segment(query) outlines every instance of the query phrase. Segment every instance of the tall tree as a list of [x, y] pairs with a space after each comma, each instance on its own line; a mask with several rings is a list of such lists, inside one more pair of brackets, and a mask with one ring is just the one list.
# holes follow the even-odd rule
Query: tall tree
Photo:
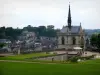
[[38, 30], [40, 36], [45, 36], [46, 28], [45, 26], [40, 26], [39, 25]]
[[100, 50], [100, 34], [98, 34], [97, 41], [97, 46]]
[[0, 30], [0, 39], [2, 39], [6, 37], [5, 32], [5, 27], [1, 27]]
[[6, 44], [2, 43], [0, 43], [0, 48], [4, 47]]
[[90, 42], [93, 47], [97, 47], [97, 46], [98, 42], [97, 44], [98, 38], [98, 34], [93, 34], [90, 39]]
[[93, 34], [90, 40], [92, 46], [98, 49], [100, 53], [100, 33], [98, 34]]
[[54, 29], [54, 25], [49, 25], [48, 24], [47, 29]]

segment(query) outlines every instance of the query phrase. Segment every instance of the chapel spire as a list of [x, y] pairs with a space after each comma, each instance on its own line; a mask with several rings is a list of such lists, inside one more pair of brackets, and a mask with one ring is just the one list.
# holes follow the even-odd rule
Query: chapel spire
[[69, 2], [69, 6], [68, 17], [68, 22], [67, 20], [68, 24], [68, 27], [71, 28], [71, 24], [72, 20], [71, 19], [71, 12], [70, 8], [70, 4]]

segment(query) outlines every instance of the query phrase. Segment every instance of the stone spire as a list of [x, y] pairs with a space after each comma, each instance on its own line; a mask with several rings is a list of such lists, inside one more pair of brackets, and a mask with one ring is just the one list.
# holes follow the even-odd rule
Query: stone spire
[[68, 27], [71, 28], [71, 24], [72, 20], [71, 19], [71, 14], [70, 5], [69, 3], [69, 7], [68, 16], [68, 22], [67, 20], [68, 24]]

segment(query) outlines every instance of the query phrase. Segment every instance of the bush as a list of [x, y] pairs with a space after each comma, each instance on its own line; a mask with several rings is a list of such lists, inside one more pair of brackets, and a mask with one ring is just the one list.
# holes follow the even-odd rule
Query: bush
[[0, 43], [0, 48], [2, 48], [7, 45], [4, 43]]
[[4, 55], [0, 55], [0, 57], [6, 57]]
[[46, 54], [50, 54], [50, 52], [46, 52]]
[[57, 54], [57, 52], [54, 52], [54, 54]]
[[79, 57], [77, 56], [73, 56], [75, 57], [72, 57], [68, 60], [75, 63], [78, 62]]
[[83, 60], [89, 60], [94, 58], [95, 56], [96, 55], [92, 55], [90, 56], [82, 57], [74, 56], [70, 58], [69, 59], [70, 63], [71, 62], [77, 63], [78, 61], [78, 59]]

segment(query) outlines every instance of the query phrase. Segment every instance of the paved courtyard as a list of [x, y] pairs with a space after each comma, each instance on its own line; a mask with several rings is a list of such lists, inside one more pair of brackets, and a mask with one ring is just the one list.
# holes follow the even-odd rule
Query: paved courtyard
[[[83, 55], [86, 56], [94, 55], [98, 55], [99, 57], [100, 53], [96, 52], [85, 51]], [[70, 52], [74, 53], [77, 51], [53, 51], [58, 54], [63, 54], [67, 52], [72, 53]]]

